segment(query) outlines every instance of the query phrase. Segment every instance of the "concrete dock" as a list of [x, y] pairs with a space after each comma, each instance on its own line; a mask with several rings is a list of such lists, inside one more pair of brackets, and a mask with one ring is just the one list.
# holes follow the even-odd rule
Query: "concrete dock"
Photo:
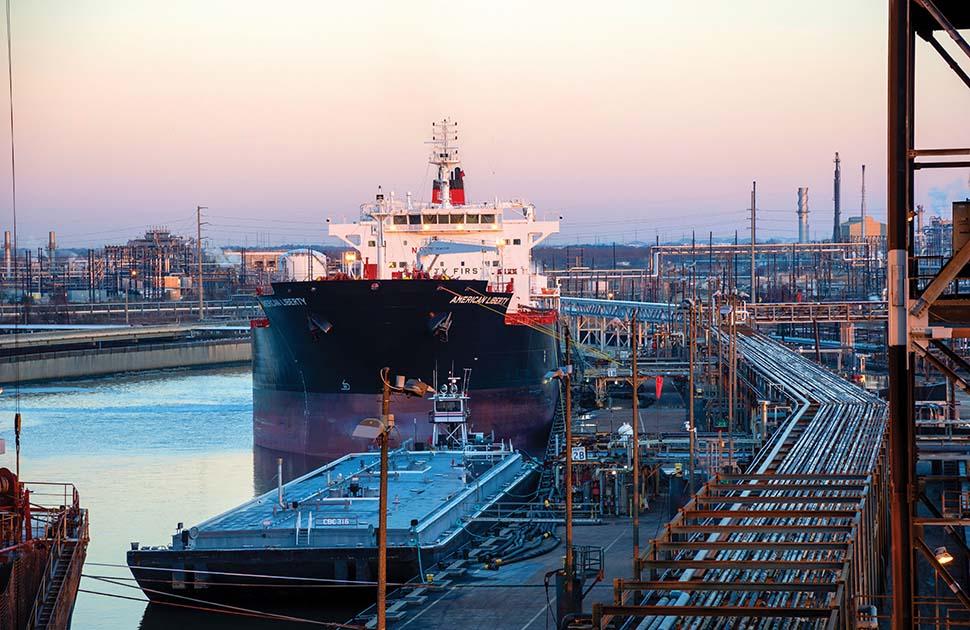
[[[492, 570], [483, 568], [471, 571], [438, 590], [428, 589], [423, 594], [427, 597], [422, 604], [401, 607], [401, 619], [392, 622], [389, 618], [389, 627], [434, 630], [448, 628], [505, 628], [517, 630], [539, 630], [553, 627], [556, 604], [555, 582], [553, 577], [547, 593], [544, 583], [546, 574], [561, 567], [564, 550], [561, 545], [552, 551], [537, 558]], [[584, 611], [589, 612], [594, 602], [613, 602], [613, 578], [628, 577], [632, 571], [632, 522], [629, 518], [607, 519], [600, 525], [576, 526], [574, 532], [576, 546], [590, 545], [603, 547], [605, 560], [603, 579], [594, 585], [589, 581], [583, 586], [589, 590], [584, 602]], [[666, 510], [666, 497], [660, 497], [640, 519], [641, 548], [670, 517]], [[409, 588], [395, 592], [389, 602], [389, 607], [413, 590]]]
[[5, 334], [0, 336], [0, 383], [60, 380], [150, 370], [242, 363], [252, 360], [249, 328], [244, 326], [192, 325], [175, 324], [159, 326], [114, 326], [47, 329], [24, 333], [5, 326]]

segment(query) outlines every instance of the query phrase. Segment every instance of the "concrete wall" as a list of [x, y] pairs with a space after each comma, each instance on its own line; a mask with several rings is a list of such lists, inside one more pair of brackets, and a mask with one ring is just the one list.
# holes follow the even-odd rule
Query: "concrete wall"
[[[253, 356], [249, 339], [225, 339], [181, 343], [153, 344], [128, 347], [45, 353], [23, 356], [19, 362], [19, 378], [21, 382], [69, 379], [128, 372], [249, 362]], [[18, 365], [9, 358], [0, 361], [0, 384], [6, 385], [17, 380]]]

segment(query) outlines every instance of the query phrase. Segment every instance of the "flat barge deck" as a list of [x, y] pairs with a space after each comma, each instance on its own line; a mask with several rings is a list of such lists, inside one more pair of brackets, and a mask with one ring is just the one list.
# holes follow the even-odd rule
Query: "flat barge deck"
[[[375, 528], [378, 520], [379, 453], [357, 453], [346, 456], [189, 529], [179, 528], [168, 546], [141, 546], [134, 542], [127, 556], [129, 568], [148, 597], [155, 601], [185, 597], [217, 602], [291, 602], [309, 598], [318, 603], [322, 598], [373, 597], [377, 569]], [[404, 583], [463, 545], [474, 530], [473, 517], [513, 492], [521, 491], [536, 478], [534, 465], [506, 447], [484, 446], [479, 449], [424, 451], [398, 449], [389, 454], [388, 581]], [[306, 588], [326, 584], [333, 588]]]

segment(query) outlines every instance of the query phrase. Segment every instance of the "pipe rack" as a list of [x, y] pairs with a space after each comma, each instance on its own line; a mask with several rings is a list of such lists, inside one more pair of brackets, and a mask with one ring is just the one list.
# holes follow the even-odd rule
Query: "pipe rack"
[[758, 396], [784, 398], [793, 410], [755, 457], [746, 475], [721, 474], [710, 480], [647, 547], [638, 560], [646, 580], [615, 580], [613, 605], [593, 605], [593, 627], [658, 629], [734, 627], [759, 628], [854, 628], [861, 615], [870, 615], [882, 590], [887, 542], [886, 405], [881, 399], [763, 336], [743, 329], [738, 335], [738, 355], [756, 389], [771, 383], [770, 391], [758, 391]]

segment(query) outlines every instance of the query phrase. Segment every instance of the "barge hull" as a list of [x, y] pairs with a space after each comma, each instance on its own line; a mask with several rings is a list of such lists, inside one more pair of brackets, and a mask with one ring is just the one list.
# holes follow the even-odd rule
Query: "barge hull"
[[[341, 603], [351, 600], [362, 602], [374, 600], [377, 565], [373, 549], [315, 548], [306, 549], [238, 550], [180, 551], [171, 550], [129, 551], [127, 561], [132, 574], [149, 599], [154, 602], [177, 602], [181, 596], [217, 603], [273, 605], [305, 603]], [[388, 548], [388, 579], [391, 584], [407, 582], [419, 573], [417, 551], [413, 548]], [[429, 566], [434, 563], [437, 554], [423, 549], [420, 566]]]

